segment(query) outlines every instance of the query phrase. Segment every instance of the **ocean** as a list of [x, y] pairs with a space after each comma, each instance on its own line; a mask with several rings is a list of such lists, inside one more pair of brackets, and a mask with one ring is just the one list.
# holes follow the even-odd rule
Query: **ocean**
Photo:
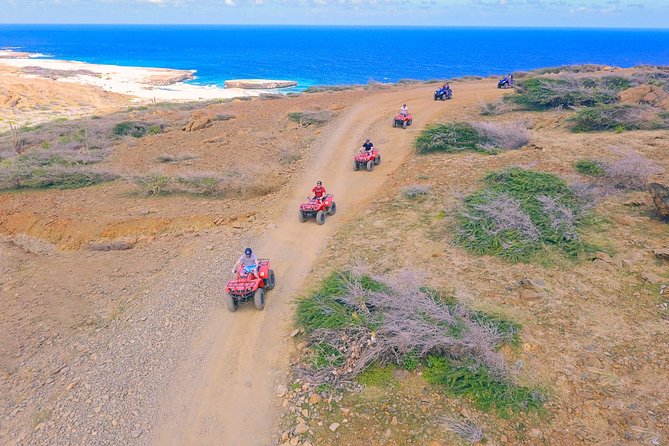
[[362, 84], [372, 81], [393, 82], [403, 79], [429, 80], [451, 78], [466, 75], [495, 75], [508, 72], [569, 64], [593, 63], [628, 67], [642, 64], [669, 65], [669, 30], [557, 29], [376, 27], [237, 26], [0, 25], [0, 47], [45, 54], [56, 59], [75, 60], [94, 63], [197, 70], [197, 79], [190, 82], [202, 85], [222, 85], [226, 79], [249, 78], [288, 79], [298, 81], [300, 89], [315, 85]]

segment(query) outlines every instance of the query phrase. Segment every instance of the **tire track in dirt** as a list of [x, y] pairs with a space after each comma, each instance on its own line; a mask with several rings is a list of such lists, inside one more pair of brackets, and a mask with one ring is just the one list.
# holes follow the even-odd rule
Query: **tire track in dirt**
[[[475, 104], [481, 94], [487, 100], [500, 96], [492, 83], [469, 83], [466, 87], [470, 92], [455, 90], [454, 99], [445, 103], [432, 101], [434, 85], [415, 87], [400, 91], [380, 92], [361, 101], [340, 117], [320, 139], [310, 167], [296, 183], [297, 187], [286, 202], [276, 204], [287, 209], [275, 228], [267, 230], [255, 248], [259, 256], [271, 258], [277, 277], [277, 286], [267, 296], [266, 310], [259, 312], [251, 304], [242, 305], [236, 313], [228, 313], [221, 298], [221, 306], [205, 322], [191, 345], [189, 357], [178, 369], [176, 381], [169, 384], [172, 397], [163, 410], [164, 418], [150, 442], [162, 445], [203, 444], [265, 446], [271, 443], [278, 417], [278, 402], [274, 394], [275, 384], [285, 382], [290, 349], [288, 343], [292, 313], [291, 301], [310, 285], [307, 276], [335, 230], [358, 214], [383, 186], [388, 176], [401, 166], [411, 153], [412, 143], [420, 129], [428, 122], [442, 116], [455, 117], [459, 108]], [[337, 204], [337, 215], [326, 218], [326, 225], [320, 226], [311, 220], [301, 225], [297, 218], [298, 203], [318, 179], [322, 179], [328, 191], [334, 193]], [[373, 172], [353, 171], [352, 154], [367, 136], [382, 150], [383, 161]], [[403, 103], [408, 103], [414, 118], [414, 125], [405, 130], [391, 127], [392, 117]], [[221, 277], [221, 292], [228, 271], [211, 270], [211, 276]]]

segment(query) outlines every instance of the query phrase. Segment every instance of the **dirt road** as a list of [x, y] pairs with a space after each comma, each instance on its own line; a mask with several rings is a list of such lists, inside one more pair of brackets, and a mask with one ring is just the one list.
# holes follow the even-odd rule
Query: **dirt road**
[[[363, 100], [338, 119], [313, 147], [315, 151], [311, 164], [300, 179], [296, 180], [289, 201], [270, 204], [285, 207], [285, 213], [274, 229], [268, 229], [254, 248], [260, 256], [271, 258], [277, 277], [277, 287], [268, 294], [266, 308], [260, 313], [251, 304], [242, 306], [236, 313], [229, 313], [223, 305], [210, 315], [191, 345], [188, 359], [181, 364], [166, 393], [169, 397], [162, 409], [162, 426], [158, 426], [149, 442], [162, 445], [236, 445], [265, 446], [271, 443], [278, 412], [274, 389], [277, 384], [284, 382], [290, 348], [288, 343], [292, 313], [292, 300], [311, 285], [309, 274], [330, 237], [343, 222], [356, 217], [383, 186], [388, 176], [398, 169], [412, 152], [412, 142], [423, 125], [445, 116], [456, 118], [459, 108], [475, 104], [479, 97], [490, 100], [500, 96], [491, 80], [468, 84], [464, 92], [454, 85], [454, 99], [446, 102], [432, 100], [432, 85], [378, 93]], [[319, 178], [328, 190], [336, 195], [337, 215], [326, 218], [326, 225], [320, 226], [311, 220], [301, 225], [297, 218], [298, 203]], [[382, 150], [383, 162], [372, 172], [352, 170], [352, 153], [367, 136]], [[414, 125], [405, 130], [391, 127], [391, 116], [406, 102], [414, 118]]]

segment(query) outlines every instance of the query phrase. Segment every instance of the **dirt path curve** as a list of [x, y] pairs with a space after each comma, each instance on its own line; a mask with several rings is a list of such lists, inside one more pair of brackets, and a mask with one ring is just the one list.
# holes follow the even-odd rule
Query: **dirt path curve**
[[[446, 115], [453, 117], [462, 106], [475, 104], [480, 95], [487, 100], [498, 96], [492, 81], [467, 85], [468, 92], [455, 90], [454, 100], [444, 102], [431, 100], [433, 85], [375, 94], [361, 101], [340, 117], [333, 127], [322, 135], [318, 152], [289, 199], [279, 204], [287, 210], [274, 229], [268, 229], [256, 247], [259, 256], [271, 258], [277, 278], [277, 287], [268, 293], [266, 308], [261, 312], [256, 311], [252, 304], [244, 305], [235, 313], [228, 313], [222, 300], [220, 308], [209, 317], [191, 345], [189, 357], [177, 370], [178, 381], [169, 385], [170, 402], [164, 412], [164, 424], [159, 426], [150, 442], [161, 445], [181, 445], [268, 446], [275, 432], [278, 410], [274, 389], [277, 383], [285, 382], [289, 348], [287, 342], [292, 316], [291, 301], [309, 285], [308, 275], [335, 230], [348, 220], [355, 217], [383, 186], [387, 177], [402, 165], [411, 152], [412, 143], [418, 132], [426, 123]], [[297, 218], [298, 202], [311, 188], [317, 179], [322, 179], [328, 191], [334, 193], [338, 208], [335, 216], [326, 218], [326, 225], [320, 226], [311, 220], [301, 225]], [[383, 162], [372, 172], [352, 170], [352, 153], [367, 136], [382, 150]], [[406, 130], [391, 127], [391, 117], [403, 103], [407, 103], [415, 118], [414, 125]]]

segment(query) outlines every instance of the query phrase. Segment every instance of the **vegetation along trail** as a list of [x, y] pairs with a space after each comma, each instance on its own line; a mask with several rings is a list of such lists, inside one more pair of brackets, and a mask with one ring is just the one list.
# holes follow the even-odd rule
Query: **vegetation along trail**
[[[194, 333], [187, 359], [179, 365], [174, 378], [168, 385], [161, 407], [161, 421], [151, 442], [155, 444], [182, 444], [267, 445], [275, 429], [278, 413], [274, 388], [284, 380], [290, 348], [286, 343], [292, 318], [292, 300], [311, 285], [309, 274], [333, 233], [344, 221], [356, 217], [383, 186], [386, 178], [399, 168], [411, 154], [413, 141], [423, 126], [442, 117], [457, 118], [457, 112], [462, 106], [474, 104], [480, 99], [490, 100], [500, 96], [492, 81], [469, 83], [461, 90], [455, 85], [454, 99], [445, 103], [433, 101], [432, 93], [436, 85], [409, 87], [403, 90], [381, 91], [361, 101], [333, 122], [314, 144], [311, 164], [294, 184], [294, 190], [288, 200], [269, 204], [286, 210], [275, 228], [267, 229], [253, 248], [259, 256], [270, 258], [277, 278], [277, 287], [268, 293], [265, 310], [259, 313], [251, 304], [242, 305], [236, 313], [229, 313], [223, 303], [224, 278], [230, 273], [213, 264], [208, 276], [218, 281], [221, 292], [221, 306], [203, 322], [201, 331]], [[334, 194], [338, 208], [336, 216], [326, 217], [325, 225], [319, 226], [312, 220], [300, 224], [297, 217], [299, 202], [320, 178], [328, 191]], [[367, 136], [382, 150], [383, 163], [371, 172], [353, 170], [353, 152]], [[403, 103], [407, 103], [415, 124], [406, 130], [392, 127], [392, 117]]]

